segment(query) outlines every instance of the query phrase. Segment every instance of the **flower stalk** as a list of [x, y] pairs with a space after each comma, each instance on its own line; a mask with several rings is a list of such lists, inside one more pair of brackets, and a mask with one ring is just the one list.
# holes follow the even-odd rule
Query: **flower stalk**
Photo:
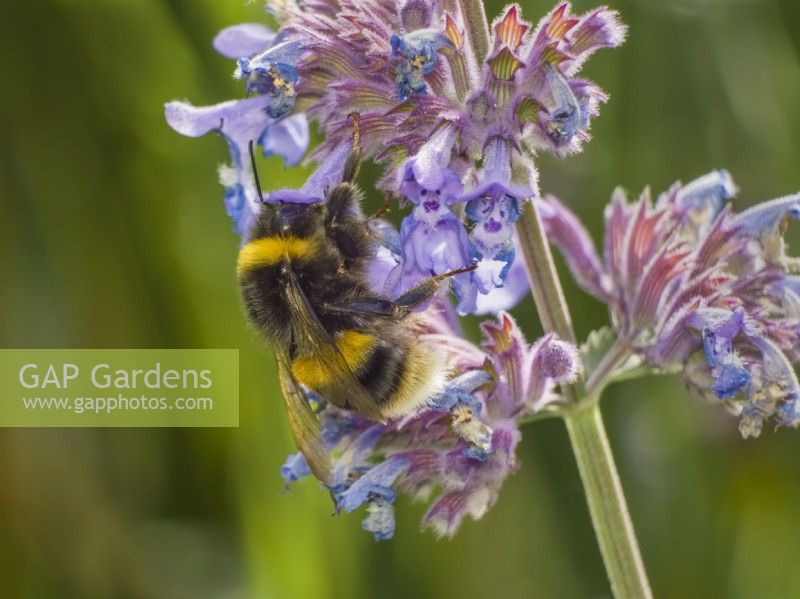
[[646, 598], [652, 595], [621, 485], [597, 401], [584, 401], [582, 405], [569, 412], [565, 419], [568, 433], [583, 484], [592, 521], [614, 596], [618, 598]]
[[531, 286], [531, 290], [544, 330], [557, 333], [561, 339], [574, 342], [576, 338], [569, 311], [545, 233], [534, 202], [528, 200], [522, 208], [521, 216], [517, 222], [516, 227]]
[[[564, 416], [572, 448], [577, 461], [594, 529], [614, 595], [619, 598], [638, 597], [652, 597], [637, 541], [598, 405], [599, 396], [586, 396], [584, 382], [580, 379], [564, 388], [564, 393], [573, 401]], [[555, 332], [561, 339], [574, 343], [576, 339], [575, 331], [544, 228], [535, 206], [535, 201], [523, 202], [520, 217], [515, 224], [527, 271], [533, 298], [545, 332]], [[490, 33], [482, 0], [461, 0], [461, 5], [473, 51], [478, 58], [487, 57]]]
[[[563, 414], [571, 444], [578, 466], [595, 532], [612, 589], [616, 597], [651, 597], [651, 592], [624, 495], [600, 413], [597, 394], [587, 395], [583, 381], [579, 380], [563, 390], [573, 401], [573, 407]], [[555, 332], [562, 338], [574, 341], [575, 335], [570, 315], [545, 233], [533, 202], [527, 202], [516, 226], [531, 284], [532, 294], [544, 328], [549, 332]], [[624, 347], [615, 345], [601, 364], [604, 375], [590, 377], [588, 388], [595, 388], [619, 362], [621, 355], [629, 356]]]

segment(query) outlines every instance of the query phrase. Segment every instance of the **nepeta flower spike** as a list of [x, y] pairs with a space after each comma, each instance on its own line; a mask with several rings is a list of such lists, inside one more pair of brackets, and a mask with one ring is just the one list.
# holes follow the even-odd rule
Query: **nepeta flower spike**
[[[200, 110], [182, 102], [167, 106], [168, 122], [180, 132], [194, 136], [217, 130], [230, 142], [232, 165], [219, 171], [226, 190], [226, 205], [239, 233], [245, 234], [259, 206], [248, 154], [250, 141], [261, 145], [265, 154], [280, 153], [290, 166], [300, 160], [309, 142], [305, 115], [319, 124], [324, 140], [311, 156], [324, 167], [349, 137], [349, 112], [360, 113], [364, 156], [387, 164], [382, 186], [385, 191], [414, 205], [401, 230], [401, 253], [387, 287], [396, 297], [424, 278], [479, 261], [478, 272], [453, 279], [461, 313], [498, 310], [513, 305], [524, 285], [502, 292], [516, 257], [510, 231], [521, 202], [537, 194], [533, 152], [544, 150], [561, 154], [579, 150], [581, 141], [588, 138], [589, 120], [605, 97], [593, 83], [575, 77], [584, 62], [597, 49], [621, 44], [625, 32], [613, 11], [601, 9], [573, 18], [565, 2], [533, 29], [521, 19], [519, 6], [511, 5], [495, 23], [484, 54], [478, 55], [472, 45], [464, 43], [468, 15], [434, 0], [321, 0], [312, 4], [286, 0], [270, 4], [282, 28], [277, 34], [251, 23], [226, 29], [214, 40], [216, 49], [237, 61], [235, 76], [245, 81], [245, 91], [257, 97]], [[269, 195], [270, 201], [307, 202], [320, 197], [319, 187], [293, 195], [284, 191]], [[465, 203], [472, 231], [469, 235], [456, 203]], [[476, 181], [472, 173], [482, 161], [484, 166]]]
[[799, 426], [800, 390], [791, 364], [799, 364], [800, 322], [797, 310], [797, 259], [788, 255], [783, 236], [789, 221], [800, 217], [800, 194], [760, 204], [737, 215], [728, 207], [736, 189], [727, 171], [714, 171], [685, 186], [677, 184], [652, 204], [646, 192], [637, 203], [629, 204], [618, 190], [606, 212], [606, 236], [603, 261], [598, 257], [590, 238], [576, 217], [554, 198], [542, 200], [542, 213], [553, 241], [563, 250], [576, 279], [586, 291], [609, 304], [616, 332], [629, 348], [662, 369], [681, 368], [690, 391], [702, 397], [724, 401], [729, 408], [741, 416], [740, 429], [744, 437], [759, 435], [765, 421], [772, 419], [780, 426]]

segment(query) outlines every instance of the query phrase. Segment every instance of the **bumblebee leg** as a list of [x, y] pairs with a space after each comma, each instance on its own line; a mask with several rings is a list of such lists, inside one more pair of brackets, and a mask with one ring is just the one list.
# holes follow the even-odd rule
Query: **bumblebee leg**
[[411, 308], [427, 300], [437, 292], [442, 281], [450, 277], [472, 271], [477, 267], [477, 262], [466, 267], [441, 274], [427, 279], [415, 287], [405, 292], [395, 300], [395, 304], [401, 308]]
[[409, 314], [410, 309], [429, 299], [438, 291], [440, 283], [446, 278], [472, 271], [476, 268], [476, 264], [429, 278], [413, 288], [407, 291], [395, 300], [378, 297], [364, 297], [354, 300], [335, 304], [326, 302], [320, 309], [324, 314], [355, 318], [365, 318], [369, 319], [374, 317], [387, 318], [391, 320], [401, 320]]
[[343, 173], [343, 181], [351, 183], [355, 180], [360, 167], [361, 157], [360, 131], [359, 124], [359, 113], [353, 112], [350, 116], [353, 121], [353, 129], [352, 148], [345, 162]]
[[332, 188], [327, 194], [326, 203], [326, 212], [325, 221], [327, 226], [349, 221], [353, 219], [361, 202], [362, 194], [356, 186], [347, 182], [343, 182]]
[[365, 298], [341, 304], [331, 304], [327, 303], [323, 305], [323, 309], [324, 313], [348, 316], [358, 315], [373, 316], [403, 316], [407, 311], [400, 308], [399, 310], [396, 303], [388, 299], [374, 297], [372, 298]]

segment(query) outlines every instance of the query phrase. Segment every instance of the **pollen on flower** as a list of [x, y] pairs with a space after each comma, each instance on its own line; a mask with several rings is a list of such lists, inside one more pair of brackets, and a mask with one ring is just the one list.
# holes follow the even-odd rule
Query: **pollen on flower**
[[458, 436], [470, 443], [473, 446], [467, 449], [467, 456], [482, 460], [486, 458], [491, 451], [492, 441], [492, 429], [479, 420], [473, 410], [465, 404], [460, 404], [451, 409], [451, 416], [453, 429]]

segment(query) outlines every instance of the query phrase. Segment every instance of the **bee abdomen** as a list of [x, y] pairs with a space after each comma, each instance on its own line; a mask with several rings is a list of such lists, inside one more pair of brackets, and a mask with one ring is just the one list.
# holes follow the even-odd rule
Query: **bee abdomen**
[[[424, 404], [441, 388], [446, 376], [446, 369], [441, 358], [411, 340], [401, 339], [380, 339], [370, 333], [353, 330], [339, 332], [336, 342], [337, 349], [356, 379], [374, 402], [377, 409], [384, 418], [398, 417], [413, 412]], [[292, 373], [298, 381], [340, 407], [349, 407], [348, 397], [339, 397], [344, 392], [335, 379], [336, 374], [326, 364], [330, 362], [321, 356], [297, 357], [292, 363]]]
[[419, 409], [431, 400], [435, 394], [442, 390], [447, 379], [448, 370], [443, 356], [429, 348], [413, 340], [409, 340], [404, 349], [403, 355], [404, 359], [400, 374], [391, 392], [384, 400], [381, 406], [381, 412], [385, 418], [392, 418], [407, 415]]
[[361, 365], [359, 369], [354, 372], [358, 380], [369, 394], [373, 397], [382, 414], [383, 407], [388, 404], [398, 388], [406, 366], [407, 348], [401, 345], [390, 344], [383, 341], [378, 341]]

